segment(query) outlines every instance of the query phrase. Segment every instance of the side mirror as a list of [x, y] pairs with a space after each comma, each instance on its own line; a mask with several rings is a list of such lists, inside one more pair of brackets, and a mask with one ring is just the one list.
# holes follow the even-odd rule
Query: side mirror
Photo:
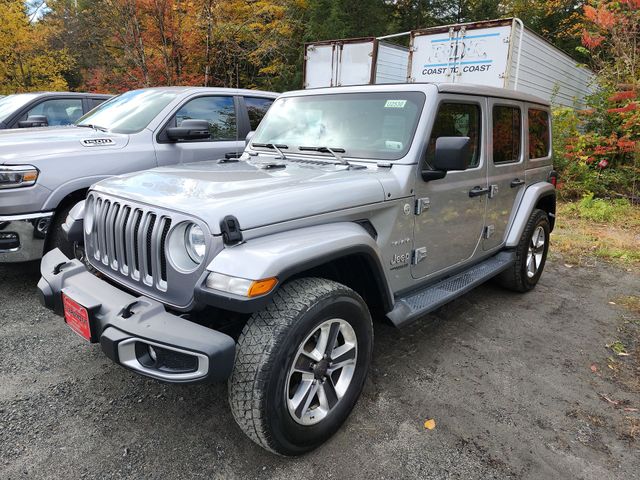
[[431, 166], [432, 170], [426, 169], [422, 171], [422, 176], [425, 181], [444, 178], [449, 171], [456, 171], [467, 170], [471, 151], [471, 143], [469, 137], [438, 137], [436, 142], [434, 159]]
[[189, 140], [201, 140], [210, 138], [209, 123], [205, 120], [199, 120], [191, 119], [189, 120], [184, 120], [179, 127], [170, 127], [166, 129], [167, 137], [173, 142]]
[[35, 115], [27, 117], [27, 120], [21, 121], [18, 122], [18, 127], [21, 128], [40, 127], [44, 127], [48, 126], [48, 120], [46, 116], [42, 115]]
[[253, 131], [248, 132], [245, 138], [245, 148], [248, 146], [251, 140], [255, 133], [255, 131], [251, 130]]

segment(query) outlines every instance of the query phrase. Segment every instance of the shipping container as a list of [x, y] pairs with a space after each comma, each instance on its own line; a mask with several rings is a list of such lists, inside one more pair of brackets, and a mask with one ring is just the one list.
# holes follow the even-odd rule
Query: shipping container
[[[593, 91], [593, 73], [529, 29], [518, 18], [511, 18], [429, 28], [377, 38], [372, 37], [326, 41], [305, 44], [304, 87], [309, 88], [386, 83], [424, 82], [443, 83], [465, 83], [507, 88], [535, 95], [558, 105], [582, 108], [585, 96]], [[409, 36], [409, 48], [389, 42], [389, 41]]]

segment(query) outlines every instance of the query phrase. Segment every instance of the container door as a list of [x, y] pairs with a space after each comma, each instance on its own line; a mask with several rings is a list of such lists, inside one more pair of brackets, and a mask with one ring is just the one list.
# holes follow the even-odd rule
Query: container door
[[337, 59], [337, 86], [360, 85], [370, 84], [372, 80], [373, 52], [374, 52], [374, 40], [362, 42], [340, 42], [336, 45]]
[[306, 49], [305, 72], [305, 88], [317, 88], [335, 86], [334, 65], [334, 56], [335, 44], [324, 44], [320, 45], [307, 45]]
[[428, 34], [417, 33], [412, 36], [412, 55], [411, 72], [412, 82], [443, 82], [466, 83], [497, 87], [503, 87], [508, 65], [509, 47], [511, 25], [487, 28], [469, 29], [463, 27], [450, 29], [448, 33]]

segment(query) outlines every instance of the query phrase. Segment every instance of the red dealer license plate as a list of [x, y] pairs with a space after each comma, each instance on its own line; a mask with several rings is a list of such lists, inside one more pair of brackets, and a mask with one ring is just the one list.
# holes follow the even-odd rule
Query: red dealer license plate
[[65, 321], [73, 331], [88, 341], [91, 341], [91, 329], [89, 319], [89, 315], [87, 309], [63, 293], [62, 295]]

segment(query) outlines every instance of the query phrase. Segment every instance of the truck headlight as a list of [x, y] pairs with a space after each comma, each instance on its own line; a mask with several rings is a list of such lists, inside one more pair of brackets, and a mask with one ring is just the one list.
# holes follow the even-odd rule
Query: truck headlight
[[258, 280], [253, 280], [230, 276], [215, 272], [211, 272], [206, 279], [206, 287], [212, 289], [250, 298], [267, 294], [272, 291], [278, 282], [275, 277]]
[[202, 229], [197, 225], [192, 223], [185, 229], [185, 245], [189, 256], [196, 264], [200, 264], [204, 258], [206, 250], [206, 244], [205, 235]]
[[39, 173], [36, 167], [29, 165], [0, 165], [0, 189], [4, 189], [24, 187], [35, 185]]

